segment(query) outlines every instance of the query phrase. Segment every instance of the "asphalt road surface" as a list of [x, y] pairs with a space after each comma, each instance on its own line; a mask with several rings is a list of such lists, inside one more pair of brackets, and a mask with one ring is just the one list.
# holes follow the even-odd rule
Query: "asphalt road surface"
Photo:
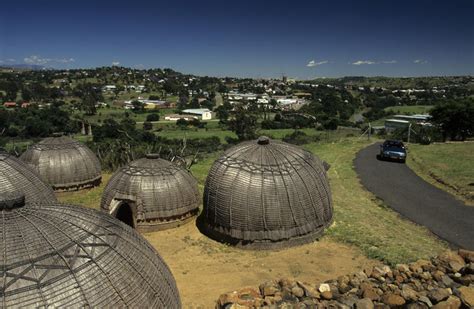
[[354, 161], [355, 168], [364, 186], [378, 197], [382, 199], [384, 203], [405, 217], [421, 225], [425, 226], [441, 238], [446, 240], [456, 247], [474, 250], [474, 207], [466, 206], [451, 195], [437, 188], [426, 182], [418, 176], [405, 164], [378, 160], [376, 156], [379, 152], [379, 143], [368, 146], [359, 152]]

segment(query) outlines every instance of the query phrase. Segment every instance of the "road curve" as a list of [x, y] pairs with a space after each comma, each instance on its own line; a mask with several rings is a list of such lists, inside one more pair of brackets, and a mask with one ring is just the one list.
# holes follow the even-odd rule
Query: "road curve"
[[384, 203], [405, 217], [421, 225], [425, 226], [435, 234], [457, 247], [474, 250], [474, 207], [466, 206], [451, 195], [426, 182], [418, 176], [405, 164], [378, 160], [376, 156], [379, 151], [379, 142], [362, 149], [357, 155], [354, 161], [355, 169], [362, 183], [366, 188], [384, 201]]

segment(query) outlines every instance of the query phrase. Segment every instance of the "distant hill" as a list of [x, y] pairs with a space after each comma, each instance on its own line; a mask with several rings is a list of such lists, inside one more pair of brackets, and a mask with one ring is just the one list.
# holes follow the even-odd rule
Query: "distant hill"
[[41, 65], [27, 64], [13, 64], [9, 65], [0, 65], [0, 68], [5, 69], [24, 70], [40, 70], [49, 69], [46, 67]]

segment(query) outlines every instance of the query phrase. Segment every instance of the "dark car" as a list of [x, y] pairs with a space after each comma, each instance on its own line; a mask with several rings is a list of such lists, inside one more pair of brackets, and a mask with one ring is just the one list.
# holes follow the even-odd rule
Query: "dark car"
[[406, 160], [407, 155], [406, 148], [403, 143], [403, 142], [395, 140], [387, 140], [381, 145], [380, 146], [380, 151], [379, 158], [381, 159], [396, 160], [402, 162], [403, 164]]

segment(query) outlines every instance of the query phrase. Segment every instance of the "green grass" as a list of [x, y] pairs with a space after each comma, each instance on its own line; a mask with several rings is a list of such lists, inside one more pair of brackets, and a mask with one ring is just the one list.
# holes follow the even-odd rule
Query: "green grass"
[[416, 105], [412, 106], [394, 106], [386, 107], [384, 110], [388, 112], [392, 112], [396, 114], [428, 114], [433, 107], [432, 105]]
[[409, 149], [409, 153], [407, 163], [415, 172], [427, 181], [449, 192], [465, 202], [469, 205], [474, 206], [474, 142], [466, 142], [462, 143], [437, 143], [429, 145], [410, 144]]

